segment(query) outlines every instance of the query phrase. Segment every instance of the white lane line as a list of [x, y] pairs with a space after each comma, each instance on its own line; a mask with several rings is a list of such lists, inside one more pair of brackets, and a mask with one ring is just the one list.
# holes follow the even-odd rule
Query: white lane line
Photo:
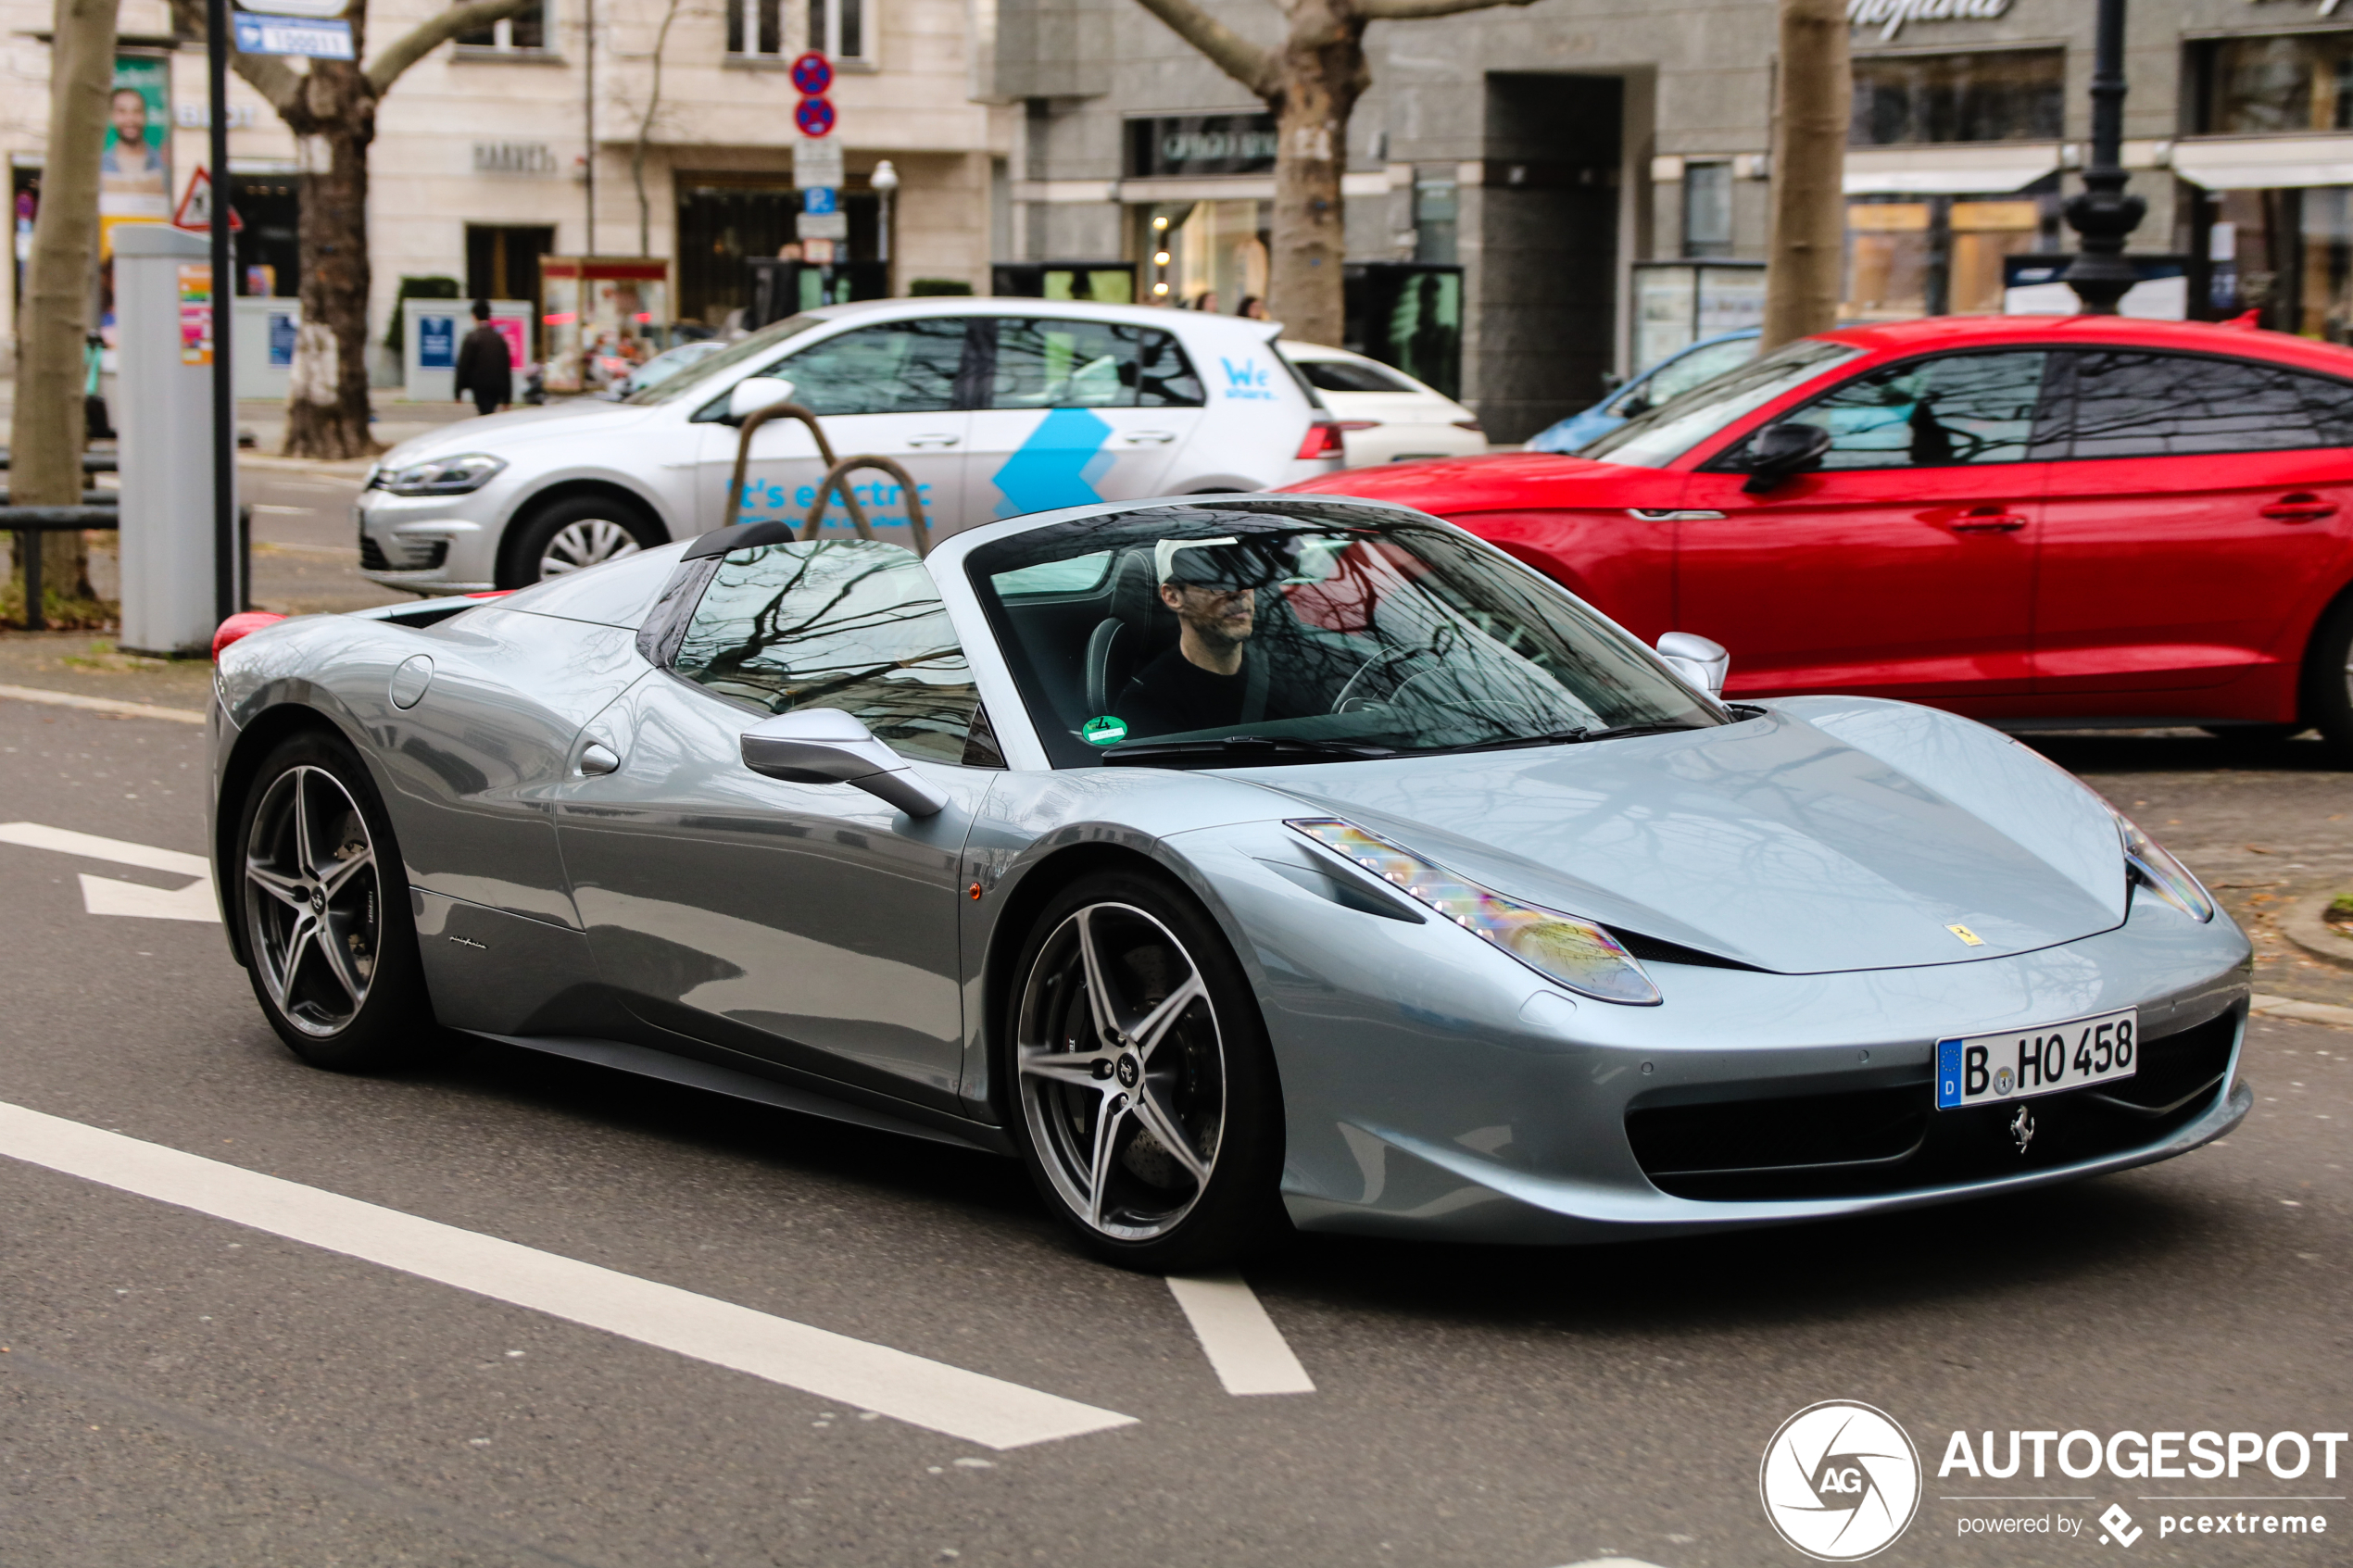
[[1235, 1396], [1313, 1393], [1315, 1386], [1250, 1286], [1238, 1273], [1205, 1275], [1167, 1276], [1166, 1282], [1227, 1391]]
[[163, 889], [82, 873], [79, 878], [87, 913], [218, 923], [219, 916], [208, 861], [200, 856], [31, 822], [0, 823], [0, 842], [201, 878], [179, 889]]
[[0, 1101], [0, 1154], [541, 1312], [995, 1449], [1008, 1449], [1130, 1425], [1136, 1418], [658, 1283]]
[[0, 684], [0, 697], [133, 717], [203, 724], [208, 720], [205, 711], [163, 707], [9, 684]]

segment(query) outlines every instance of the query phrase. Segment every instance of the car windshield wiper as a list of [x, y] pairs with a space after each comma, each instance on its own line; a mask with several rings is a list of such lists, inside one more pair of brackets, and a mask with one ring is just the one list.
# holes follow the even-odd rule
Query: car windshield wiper
[[1487, 751], [1553, 745], [1579, 744], [1647, 734], [1678, 733], [1698, 727], [1678, 722], [1657, 721], [1600, 728], [1579, 728], [1532, 735], [1510, 736], [1490, 741], [1435, 749], [1445, 753]]
[[1101, 754], [1105, 764], [1142, 764], [1189, 759], [1227, 759], [1288, 757], [1327, 757], [1364, 759], [1400, 756], [1395, 748], [1357, 743], [1291, 736], [1258, 735], [1235, 735], [1215, 739], [1125, 743]]

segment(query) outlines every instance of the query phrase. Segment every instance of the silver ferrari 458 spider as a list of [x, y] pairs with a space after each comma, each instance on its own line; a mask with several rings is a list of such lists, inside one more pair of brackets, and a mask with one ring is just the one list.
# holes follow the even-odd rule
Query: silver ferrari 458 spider
[[2252, 1099], [2234, 1073], [2247, 1005], [2250, 947], [2188, 871], [2075, 779], [1992, 729], [1926, 708], [1843, 696], [1725, 704], [1721, 648], [1679, 633], [1657, 654], [1545, 579], [1463, 531], [1412, 510], [1333, 498], [1221, 496], [1052, 512], [973, 528], [919, 555], [874, 538], [737, 526], [501, 597], [283, 621], [233, 642], [218, 663], [215, 847], [227, 932], [271, 1025], [318, 1066], [374, 1069], [456, 1031], [1017, 1159], [1085, 1246], [1138, 1268], [1199, 1267], [1236, 1256], [1283, 1227], [1505, 1242], [1586, 1241], [1792, 1221], [2022, 1190], [2179, 1155], [2234, 1127]]

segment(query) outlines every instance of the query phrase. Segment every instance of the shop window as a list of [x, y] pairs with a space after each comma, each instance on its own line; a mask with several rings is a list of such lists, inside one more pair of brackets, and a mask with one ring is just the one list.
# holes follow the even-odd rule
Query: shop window
[[1859, 146], [2014, 141], [2057, 141], [2062, 133], [2065, 92], [2063, 50], [2025, 50], [1856, 58], [1853, 63], [1853, 102], [1849, 144]]
[[1926, 315], [2001, 313], [2006, 257], [2037, 251], [2057, 218], [2056, 192], [2031, 190], [2006, 196], [1928, 196], [1894, 200], [1856, 199], [1847, 207], [1847, 287], [1842, 314], [1848, 320], [1887, 320]]
[[2230, 134], [2353, 130], [2353, 33], [2326, 33], [2226, 39], [2193, 45], [2193, 73], [2196, 83], [2193, 123], [2198, 132]]
[[1683, 231], [1681, 255], [1689, 259], [1730, 257], [1732, 249], [1732, 168], [1729, 162], [1687, 162], [1683, 180]]
[[545, 53], [550, 46], [550, 30], [547, 3], [544, 0], [489, 25], [459, 34], [456, 43], [461, 50], [495, 52], [504, 54]]
[[2197, 314], [2222, 320], [2253, 309], [2265, 328], [2340, 343], [2353, 342], [2353, 186], [2218, 192], [2198, 196], [2192, 238], [2207, 272], [2197, 295], [2204, 307]]
[[864, 61], [871, 57], [871, 42], [865, 0], [809, 0], [808, 27], [809, 47], [824, 53], [836, 61]]
[[1153, 261], [1155, 300], [1191, 308], [1236, 315], [1264, 302], [1267, 289], [1272, 203], [1251, 199], [1175, 204], [1136, 208], [1140, 222], [1139, 250]]
[[728, 55], [775, 57], [783, 56], [787, 48], [783, 24], [783, 0], [726, 0], [726, 48]]
[[2353, 439], [2353, 386], [2271, 366], [2216, 358], [2122, 351], [2085, 351], [2068, 356], [2072, 372], [2072, 458], [2183, 456], [2334, 446]]
[[1454, 169], [1416, 170], [1414, 186], [1415, 260], [1425, 263], [1452, 264], [1458, 260], [1459, 184]]

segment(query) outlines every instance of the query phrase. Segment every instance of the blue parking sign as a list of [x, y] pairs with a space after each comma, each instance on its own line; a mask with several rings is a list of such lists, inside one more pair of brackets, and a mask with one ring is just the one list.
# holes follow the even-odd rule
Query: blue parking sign
[[838, 193], [836, 187], [810, 187], [803, 191], [803, 212], [813, 215], [829, 215], [838, 211]]

